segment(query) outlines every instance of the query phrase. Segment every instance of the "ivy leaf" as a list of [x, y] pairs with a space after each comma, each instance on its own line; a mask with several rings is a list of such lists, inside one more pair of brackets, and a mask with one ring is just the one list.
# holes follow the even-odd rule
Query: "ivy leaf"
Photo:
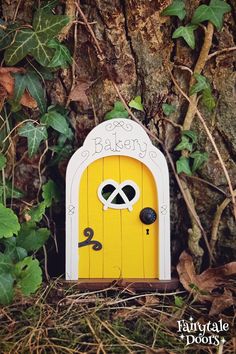
[[4, 169], [6, 165], [7, 160], [5, 156], [1, 153], [0, 154], [0, 170]]
[[35, 12], [33, 23], [33, 29], [28, 29], [28, 28], [19, 30], [16, 35], [14, 41], [6, 50], [4, 54], [5, 61], [9, 65], [14, 65], [24, 58], [26, 55], [30, 54], [43, 66], [47, 66], [52, 59], [54, 54], [54, 50], [48, 47], [48, 42], [59, 34], [63, 27], [69, 23], [70, 19], [68, 16], [60, 15], [54, 15], [45, 9], [41, 9]]
[[39, 125], [35, 126], [32, 122], [27, 122], [19, 131], [19, 135], [23, 137], [26, 137], [28, 142], [28, 151], [29, 157], [32, 157], [37, 151], [39, 147], [41, 142], [46, 140], [48, 138], [47, 131], [46, 127], [44, 126]]
[[17, 262], [23, 259], [28, 255], [26, 250], [21, 247], [18, 247], [16, 244], [16, 237], [10, 237], [12, 238], [4, 239], [2, 242], [5, 247], [4, 254], [10, 258], [12, 262]]
[[7, 238], [13, 236], [13, 234], [17, 234], [20, 228], [20, 223], [19, 225], [18, 219], [14, 212], [11, 209], [7, 208], [2, 204], [0, 204], [0, 238], [4, 238], [3, 237]]
[[182, 136], [185, 136], [191, 139], [193, 144], [195, 144], [197, 141], [197, 135], [195, 131], [189, 130], [184, 130], [181, 132]]
[[176, 112], [176, 108], [175, 106], [170, 104], [165, 103], [163, 104], [162, 105], [162, 109], [165, 115], [168, 116], [175, 112]]
[[14, 88], [14, 94], [13, 98], [14, 102], [19, 103], [26, 89], [28, 89], [28, 90], [30, 94], [36, 101], [41, 113], [44, 113], [46, 109], [46, 103], [44, 91], [42, 84], [38, 76], [33, 72], [29, 72], [25, 74], [20, 74], [18, 73], [14, 74], [15, 81]]
[[60, 200], [60, 193], [58, 188], [54, 181], [50, 180], [47, 183], [42, 186], [42, 196], [44, 199], [44, 200], [46, 207], [50, 207], [52, 204], [53, 200], [58, 201]]
[[223, 0], [211, 0], [209, 6], [205, 5], [202, 5], [198, 7], [194, 13], [193, 17], [191, 22], [194, 24], [198, 24], [205, 21], [210, 21], [219, 31], [222, 27], [223, 25], [223, 20], [224, 14], [230, 12], [232, 7]]
[[144, 108], [143, 108], [141, 96], [138, 96], [136, 97], [132, 100], [129, 102], [129, 107], [133, 108], [140, 111], [144, 111]]
[[54, 110], [49, 110], [49, 112], [43, 115], [40, 120], [42, 122], [40, 123], [46, 124], [47, 127], [51, 127], [55, 130], [65, 135], [68, 135], [69, 127], [68, 123], [65, 117], [61, 115], [61, 114]]
[[202, 98], [202, 102], [206, 108], [207, 108], [209, 112], [212, 112], [216, 106], [216, 102], [214, 96], [213, 96], [211, 88], [210, 87], [204, 90], [203, 91]]
[[185, 5], [184, 1], [180, 0], [174, 0], [172, 4], [167, 7], [167, 8], [162, 11], [161, 15], [164, 16], [176, 16], [181, 20], [183, 20], [185, 17], [186, 13], [185, 9]]
[[197, 81], [190, 89], [190, 96], [194, 94], [198, 93], [204, 90], [209, 88], [209, 84], [207, 80], [204, 76], [197, 73], [193, 75]]
[[26, 222], [21, 225], [21, 228], [18, 235], [16, 239], [16, 245], [19, 247], [23, 248], [28, 252], [34, 251], [38, 251], [45, 243], [48, 239], [50, 234], [50, 231], [46, 228], [38, 228], [37, 230], [36, 224], [33, 222]]
[[28, 296], [33, 293], [38, 289], [42, 282], [42, 271], [39, 264], [38, 260], [34, 259], [30, 257], [26, 257], [26, 258], [16, 264], [15, 269], [16, 278], [17, 282], [17, 286], [22, 292], [25, 296]]
[[28, 72], [26, 75], [26, 86], [31, 95], [36, 101], [38, 105], [40, 112], [43, 113], [46, 111], [46, 102], [43, 88], [41, 82], [39, 78], [36, 74], [32, 72]]
[[196, 30], [197, 26], [195, 25], [188, 25], [186, 26], [181, 26], [175, 30], [172, 36], [174, 39], [182, 37], [184, 39], [191, 49], [194, 49], [195, 47], [195, 40], [194, 31]]
[[14, 280], [11, 274], [7, 273], [3, 273], [1, 274], [0, 275], [0, 304], [5, 305], [7, 305], [11, 303], [13, 299], [13, 286]]
[[191, 152], [193, 148], [193, 143], [190, 142], [188, 137], [184, 136], [182, 136], [181, 142], [175, 147], [175, 151], [178, 151], [187, 150]]
[[193, 175], [192, 174], [190, 166], [189, 159], [187, 157], [181, 156], [177, 162], [176, 161], [177, 172], [178, 174], [183, 173], [184, 173], [189, 176]]
[[51, 68], [61, 67], [64, 68], [68, 67], [69, 64], [70, 66], [72, 62], [72, 58], [69, 50], [65, 45], [61, 44], [58, 40], [53, 39], [49, 41], [47, 45], [50, 48], [55, 49], [55, 52], [53, 57], [49, 64], [47, 66]]
[[8, 256], [10, 255], [4, 254], [0, 252], [0, 274], [3, 273], [8, 273], [12, 271], [13, 264], [11, 258]]
[[41, 221], [43, 216], [45, 213], [45, 211], [46, 207], [45, 202], [42, 202], [37, 205], [37, 206], [32, 208], [28, 213], [30, 216], [32, 221], [36, 222], [40, 222]]
[[104, 118], [106, 120], [117, 118], [128, 118], [129, 116], [129, 114], [125, 108], [122, 102], [118, 101], [116, 103], [115, 101], [114, 108], [109, 112], [107, 112]]
[[195, 172], [200, 168], [202, 167], [203, 163], [207, 161], [208, 159], [208, 153], [205, 152], [203, 153], [199, 151], [196, 151], [189, 156], [193, 159], [194, 159], [192, 169], [193, 172]]

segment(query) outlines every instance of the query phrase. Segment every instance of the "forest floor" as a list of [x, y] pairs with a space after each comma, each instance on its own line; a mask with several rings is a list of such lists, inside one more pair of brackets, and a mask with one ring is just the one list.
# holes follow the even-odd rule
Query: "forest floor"
[[[172, 293], [142, 292], [134, 292], [128, 289], [120, 289], [115, 286], [101, 291], [80, 292], [76, 284], [66, 284], [59, 279], [46, 283], [33, 297], [23, 298], [19, 296], [12, 305], [0, 309], [0, 354], [43, 353], [160, 353], [166, 354], [183, 353], [228, 353], [232, 354], [236, 352], [236, 338], [233, 324], [235, 317], [233, 311], [213, 317], [209, 315], [209, 304], [200, 304], [188, 293], [180, 289]], [[181, 339], [177, 320], [183, 320], [202, 323], [217, 322], [221, 318], [224, 323], [229, 323], [229, 329], [224, 335], [225, 342], [218, 345], [200, 344], [195, 344], [186, 345], [186, 336]], [[214, 338], [214, 333], [207, 333], [208, 338]]]

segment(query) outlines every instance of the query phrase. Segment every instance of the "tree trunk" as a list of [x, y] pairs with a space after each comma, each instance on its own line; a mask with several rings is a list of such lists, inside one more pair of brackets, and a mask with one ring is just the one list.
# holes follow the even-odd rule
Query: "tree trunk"
[[[170, 76], [170, 69], [183, 91], [188, 92], [191, 75], [188, 69], [193, 70], [204, 40], [204, 31], [200, 27], [196, 32], [196, 50], [191, 50], [182, 39], [172, 40], [172, 32], [181, 24], [177, 17], [163, 17], [160, 12], [172, 2], [168, 0], [81, 0], [80, 5], [104, 54], [104, 59], [81, 16], [77, 11], [77, 31], [76, 36], [72, 27], [67, 37], [66, 41], [74, 55], [74, 73], [72, 69], [62, 70], [53, 84], [49, 84], [48, 92], [52, 104], [58, 103], [64, 105], [68, 104], [72, 124], [75, 130], [76, 138], [75, 147], [79, 147], [87, 134], [95, 124], [102, 121], [106, 112], [110, 110], [119, 98], [114, 87], [114, 82], [127, 103], [137, 95], [141, 95], [145, 113], [139, 112], [135, 114], [144, 124], [164, 142], [174, 161], [179, 157], [179, 153], [173, 151], [180, 139], [180, 129], [174, 125], [182, 124], [187, 110], [188, 104], [177, 89]], [[215, 56], [208, 60], [204, 68], [203, 73], [211, 83], [217, 102], [216, 110], [211, 114], [199, 105], [209, 128], [216, 142], [235, 188], [236, 161], [236, 123], [235, 116], [236, 108], [235, 79], [236, 51], [230, 51]], [[186, 248], [190, 223], [186, 207], [170, 166], [171, 180], [171, 228], [173, 263], [177, 262], [181, 249]], [[214, 188], [194, 178], [186, 178], [195, 203], [196, 210], [210, 239], [213, 218], [219, 204], [224, 201], [225, 195]], [[209, 160], [197, 174], [197, 176], [221, 189], [228, 194], [228, 187], [223, 171], [212, 146], [199, 120], [195, 117], [191, 128], [198, 133], [199, 140], [198, 149], [209, 152]], [[218, 240], [216, 248], [217, 263], [223, 263], [236, 258], [236, 227], [230, 202], [223, 213], [218, 232]], [[234, 34], [236, 33], [235, 16], [232, 11], [224, 17], [224, 27], [220, 32], [215, 30], [211, 52], [235, 46]], [[202, 2], [198, 0], [186, 1], [187, 15], [184, 24], [189, 22], [195, 9]], [[163, 113], [162, 103], [171, 103], [177, 107], [177, 111], [167, 120]], [[9, 15], [8, 1], [3, 1], [3, 14]], [[231, 0], [232, 10], [236, 10], [236, 0]], [[18, 17], [22, 16], [24, 5], [19, 8]], [[64, 7], [59, 5], [58, 11], [63, 11]], [[200, 245], [206, 250], [203, 240]], [[64, 6], [68, 8], [68, 0]]]

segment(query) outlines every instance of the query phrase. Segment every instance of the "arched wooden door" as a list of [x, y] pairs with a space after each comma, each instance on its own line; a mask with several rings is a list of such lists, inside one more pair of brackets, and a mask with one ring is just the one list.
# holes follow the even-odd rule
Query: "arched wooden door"
[[[158, 218], [157, 191], [153, 176], [149, 169], [142, 163], [134, 158], [123, 156], [108, 156], [97, 160], [91, 163], [82, 174], [79, 190], [79, 207], [78, 274], [79, 278], [138, 278], [155, 279], [159, 278], [158, 259], [159, 251]], [[140, 212], [147, 208], [151, 212], [148, 223], [143, 223], [140, 218]]]

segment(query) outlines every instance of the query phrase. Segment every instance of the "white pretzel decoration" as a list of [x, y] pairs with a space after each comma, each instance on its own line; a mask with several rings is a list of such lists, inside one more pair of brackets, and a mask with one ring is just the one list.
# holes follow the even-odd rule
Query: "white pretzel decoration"
[[[139, 188], [136, 183], [131, 180], [126, 180], [121, 183], [120, 184], [113, 180], [107, 180], [103, 181], [100, 185], [98, 189], [98, 195], [99, 199], [103, 204], [104, 205], [103, 209], [106, 210], [109, 208], [116, 209], [127, 209], [130, 211], [134, 210], [132, 206], [136, 203], [140, 196], [140, 192]], [[115, 189], [114, 190], [108, 198], [107, 201], [102, 194], [102, 192], [103, 188], [108, 185], [112, 185]], [[129, 200], [124, 191], [121, 189], [125, 187], [126, 186], [131, 186], [135, 191], [135, 195], [133, 199]], [[117, 195], [121, 196], [124, 202], [125, 203], [119, 204], [112, 203], [112, 202]]]

